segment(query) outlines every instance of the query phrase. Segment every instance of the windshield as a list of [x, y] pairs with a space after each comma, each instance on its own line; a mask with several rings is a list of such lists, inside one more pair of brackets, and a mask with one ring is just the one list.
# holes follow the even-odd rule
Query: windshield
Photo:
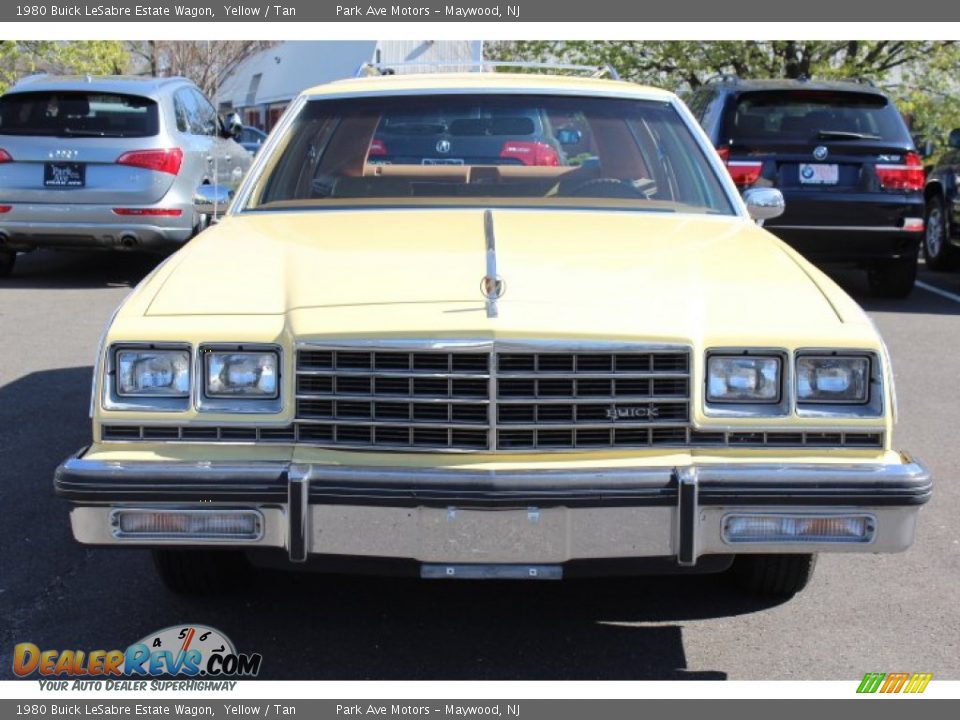
[[620, 99], [515, 95], [437, 95], [310, 101], [304, 104], [282, 141], [279, 156], [257, 181], [247, 209], [267, 210], [306, 207], [455, 205], [460, 206], [591, 207], [672, 212], [735, 214], [711, 165], [674, 108], [669, 103]]
[[145, 137], [158, 135], [158, 110], [155, 102], [147, 98], [129, 95], [77, 92], [44, 91], [7, 94], [0, 98], [0, 134], [10, 135], [15, 134], [39, 136]]
[[855, 139], [906, 141], [904, 125], [895, 108], [885, 97], [873, 93], [807, 90], [746, 92], [740, 95], [734, 112], [726, 124], [729, 137], [732, 141], [769, 139], [789, 141], [814, 141], [818, 139]]

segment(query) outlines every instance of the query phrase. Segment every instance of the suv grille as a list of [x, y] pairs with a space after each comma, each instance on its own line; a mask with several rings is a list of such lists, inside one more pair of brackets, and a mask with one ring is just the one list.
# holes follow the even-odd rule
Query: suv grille
[[652, 444], [685, 443], [690, 411], [690, 362], [688, 350], [648, 350], [608, 352], [521, 351], [424, 351], [304, 349], [297, 355], [296, 410], [299, 441], [320, 445], [455, 450], [532, 450], [544, 448], [644, 447]]

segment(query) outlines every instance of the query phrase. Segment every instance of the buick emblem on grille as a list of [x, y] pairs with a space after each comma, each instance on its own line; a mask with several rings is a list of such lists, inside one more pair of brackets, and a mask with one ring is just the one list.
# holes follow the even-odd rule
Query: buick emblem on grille
[[824, 146], [818, 146], [814, 149], [813, 154], [814, 158], [821, 161], [826, 159], [829, 153], [828, 148]]
[[451, 144], [449, 140], [444, 139], [440, 140], [436, 143], [436, 149], [438, 153], [444, 154], [449, 153], [451, 149]]
[[607, 419], [613, 421], [623, 419], [655, 419], [660, 415], [657, 407], [653, 405], [647, 406], [619, 407], [615, 405], [611, 405], [606, 411]]

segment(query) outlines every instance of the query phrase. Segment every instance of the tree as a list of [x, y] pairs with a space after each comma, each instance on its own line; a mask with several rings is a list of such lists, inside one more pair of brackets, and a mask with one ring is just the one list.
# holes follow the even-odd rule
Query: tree
[[269, 41], [146, 41], [128, 43], [128, 49], [135, 60], [143, 69], [144, 74], [159, 76], [181, 75], [190, 79], [210, 98], [215, 98], [217, 89], [226, 76], [244, 60], [254, 54], [276, 43]]
[[0, 94], [20, 78], [40, 72], [64, 74], [118, 74], [125, 71], [127, 63], [127, 55], [120, 41], [0, 41]]
[[960, 42], [889, 40], [879, 41], [785, 40], [781, 41], [526, 41], [492, 44], [487, 53], [494, 59], [550, 61], [615, 66], [624, 79], [665, 87], [681, 92], [697, 88], [713, 76], [731, 73], [744, 78], [789, 78], [858, 79], [870, 81], [887, 90], [896, 100], [901, 111], [910, 119], [914, 132], [941, 135], [960, 124], [960, 87], [955, 70], [960, 66]]

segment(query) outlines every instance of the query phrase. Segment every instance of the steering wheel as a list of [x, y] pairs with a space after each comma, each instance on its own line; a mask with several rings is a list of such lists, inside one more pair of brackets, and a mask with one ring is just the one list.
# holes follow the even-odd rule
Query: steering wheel
[[627, 181], [612, 177], [602, 177], [586, 180], [576, 185], [562, 194], [566, 196], [575, 197], [588, 197], [634, 199], [646, 199], [646, 195], [631, 183]]

